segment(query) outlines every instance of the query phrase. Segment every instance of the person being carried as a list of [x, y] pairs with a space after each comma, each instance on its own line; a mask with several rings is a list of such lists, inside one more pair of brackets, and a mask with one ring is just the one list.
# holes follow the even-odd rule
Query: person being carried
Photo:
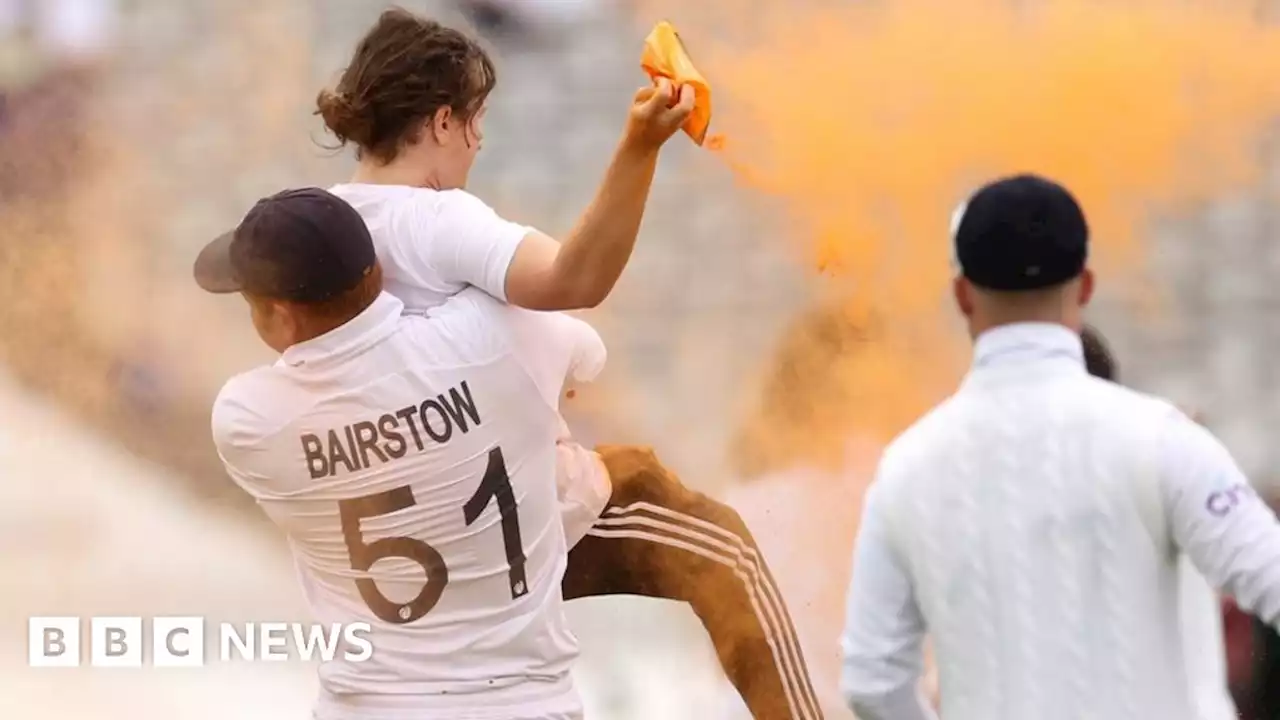
[[[595, 197], [563, 242], [504, 218], [464, 188], [482, 143], [486, 101], [496, 82], [496, 71], [485, 50], [465, 34], [403, 10], [388, 10], [362, 38], [336, 86], [317, 95], [317, 112], [340, 143], [355, 145], [359, 163], [353, 181], [329, 188], [357, 210], [368, 226], [386, 274], [386, 289], [405, 303], [407, 313], [427, 313], [466, 287], [478, 288], [498, 300], [527, 310], [560, 311], [594, 307], [604, 300], [617, 282], [634, 248], [661, 149], [693, 109], [693, 90], [661, 81], [636, 92], [622, 137]], [[560, 418], [560, 484], [571, 551], [563, 588], [566, 599], [626, 593], [688, 602], [709, 633], [726, 674], [759, 720], [798, 720], [822, 717], [789, 613], [750, 531], [732, 509], [684, 486], [647, 447], [603, 446], [591, 453], [574, 442]], [[582, 365], [598, 369], [603, 363], [603, 342], [584, 344], [595, 359]], [[561, 315], [595, 336], [583, 322]], [[525, 352], [539, 353], [536, 342]]]

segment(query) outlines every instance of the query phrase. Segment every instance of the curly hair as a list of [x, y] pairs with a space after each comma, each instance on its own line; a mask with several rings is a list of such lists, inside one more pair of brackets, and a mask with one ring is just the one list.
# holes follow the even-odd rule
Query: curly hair
[[478, 112], [496, 84], [496, 70], [490, 57], [477, 41], [456, 30], [398, 7], [386, 10], [360, 42], [335, 88], [322, 90], [318, 95], [316, 112], [341, 145], [355, 144], [359, 158], [371, 157], [385, 164], [395, 159], [403, 148], [419, 141], [423, 123], [445, 106], [464, 121]]

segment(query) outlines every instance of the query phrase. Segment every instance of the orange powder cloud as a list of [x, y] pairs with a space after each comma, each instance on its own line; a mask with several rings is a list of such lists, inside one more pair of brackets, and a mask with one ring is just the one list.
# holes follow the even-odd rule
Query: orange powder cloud
[[[947, 240], [950, 211], [976, 184], [999, 174], [1034, 170], [1070, 186], [1084, 204], [1095, 235], [1095, 263], [1104, 284], [1130, 281], [1150, 253], [1143, 228], [1152, 211], [1177, 212], [1181, 203], [1230, 192], [1256, 182], [1256, 143], [1280, 107], [1280, 30], [1256, 22], [1252, 3], [1047, 0], [1028, 4], [983, 0], [901, 0], [885, 3], [810, 4], [704, 0], [700, 5], [654, 0], [643, 7], [652, 18], [669, 12], [714, 89], [717, 106], [711, 129], [728, 137], [718, 152], [747, 186], [780, 199], [790, 216], [793, 246], [836, 280], [846, 314], [878, 320], [870, 337], [807, 380], [793, 372], [799, 356], [815, 351], [791, 340], [792, 361], [775, 363], [769, 382], [813, 399], [812, 422], [789, 433], [746, 431], [747, 442], [818, 448], [824, 434], [833, 442], [854, 427], [883, 438], [900, 430], [952, 384], [967, 358], [946, 293], [950, 274]], [[767, 399], [751, 422], [762, 427], [771, 411]]]

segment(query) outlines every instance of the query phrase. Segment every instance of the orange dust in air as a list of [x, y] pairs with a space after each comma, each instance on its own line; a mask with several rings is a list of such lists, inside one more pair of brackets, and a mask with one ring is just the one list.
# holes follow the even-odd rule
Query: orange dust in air
[[[698, 5], [650, 0], [645, 9], [672, 13], [718, 94], [717, 131], [731, 139], [713, 144], [744, 185], [780, 199], [790, 215], [791, 243], [825, 274], [838, 299], [814, 310], [785, 337], [766, 378], [758, 416], [748, 419], [741, 443], [786, 464], [832, 448], [852, 430], [883, 438], [899, 431], [950, 388], [968, 360], [965, 340], [950, 304], [948, 226], [952, 210], [976, 185], [1001, 174], [1028, 171], [1049, 175], [1073, 189], [1089, 214], [1101, 284], [1128, 282], [1146, 266], [1145, 224], [1154, 212], [1176, 213], [1186, 203], [1249, 186], [1257, 180], [1257, 143], [1280, 108], [1280, 29], [1259, 23], [1253, 2], [1043, 0], [1032, 4], [989, 0], [900, 0], [881, 3], [757, 2], [744, 14], [741, 0], [706, 0]], [[832, 316], [860, 325], [854, 333], [831, 330]], [[797, 414], [786, 433], [771, 416]]]

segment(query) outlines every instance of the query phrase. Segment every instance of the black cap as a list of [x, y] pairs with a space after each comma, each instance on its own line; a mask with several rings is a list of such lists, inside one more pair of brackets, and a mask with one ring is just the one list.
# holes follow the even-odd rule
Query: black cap
[[214, 293], [246, 292], [260, 296], [304, 303], [325, 301], [357, 286], [376, 264], [376, 254], [368, 228], [356, 210], [337, 196], [317, 187], [284, 191], [258, 201], [234, 230], [215, 239], [202, 250], [194, 265], [195, 280], [202, 289]]
[[963, 275], [978, 286], [999, 291], [1023, 291], [1051, 287], [1077, 277], [1084, 270], [1088, 255], [1088, 227], [1081, 207], [1068, 190], [1053, 181], [1033, 175], [1019, 175], [998, 180], [983, 187], [958, 209], [953, 221], [953, 239], [955, 258]]

